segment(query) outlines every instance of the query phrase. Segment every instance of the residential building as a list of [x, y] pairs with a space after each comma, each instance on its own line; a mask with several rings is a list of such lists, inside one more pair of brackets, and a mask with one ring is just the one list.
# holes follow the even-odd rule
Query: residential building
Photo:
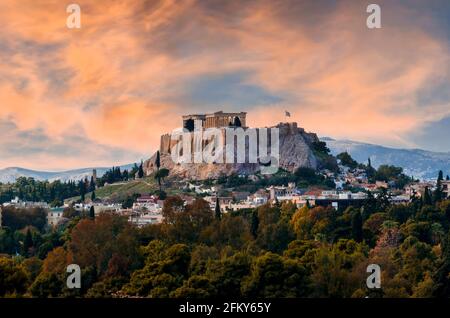
[[57, 225], [63, 218], [63, 208], [52, 208], [54, 209], [50, 209], [47, 213], [47, 224], [53, 227]]
[[268, 188], [269, 192], [269, 196], [270, 200], [274, 200], [276, 198], [290, 196], [300, 193], [298, 189], [296, 188], [295, 183], [291, 182], [286, 186], [271, 186]]
[[444, 194], [445, 199], [446, 198], [450, 198], [450, 182], [449, 180], [445, 180], [443, 181], [442, 182], [442, 190]]

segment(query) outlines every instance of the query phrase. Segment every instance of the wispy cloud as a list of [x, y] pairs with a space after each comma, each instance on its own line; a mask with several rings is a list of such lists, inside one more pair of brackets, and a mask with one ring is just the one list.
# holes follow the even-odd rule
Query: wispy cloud
[[[450, 3], [444, 0], [427, 2], [379, 1], [382, 7], [383, 26], [382, 30], [368, 30], [365, 26], [367, 2], [341, 1], [174, 1], [120, 1], [116, 0], [78, 1], [82, 9], [82, 29], [67, 30], [65, 5], [57, 0], [31, 1], [19, 0], [0, 2], [0, 39], [0, 120], [10, 126], [11, 136], [1, 136], [2, 154], [0, 165], [18, 165], [18, 157], [10, 156], [20, 148], [25, 166], [32, 167], [73, 167], [126, 160], [132, 156], [147, 157], [158, 146], [159, 135], [179, 125], [180, 115], [193, 111], [246, 110], [252, 125], [271, 125], [283, 119], [284, 109], [289, 109], [296, 121], [306, 128], [321, 134], [403, 146], [417, 146], [420, 141], [410, 138], [412, 134], [450, 116], [449, 80], [450, 76], [450, 38], [446, 29], [450, 15]], [[48, 143], [75, 150], [53, 153], [38, 142], [37, 152], [20, 146], [34, 140], [36, 131]]]

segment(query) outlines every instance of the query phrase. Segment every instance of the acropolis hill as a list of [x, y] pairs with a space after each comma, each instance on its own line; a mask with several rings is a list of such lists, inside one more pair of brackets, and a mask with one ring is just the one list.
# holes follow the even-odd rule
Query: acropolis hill
[[[173, 147], [177, 144], [177, 140], [171, 140], [171, 134], [162, 135], [159, 149], [161, 166], [170, 170], [170, 175], [174, 175], [182, 178], [195, 179], [201, 179], [216, 178], [222, 175], [241, 174], [250, 175], [259, 172], [261, 167], [259, 163], [210, 163], [175, 163], [172, 158], [171, 153]], [[315, 133], [307, 133], [304, 129], [297, 126], [297, 123], [292, 122], [288, 123], [280, 123], [276, 126], [264, 128], [279, 128], [279, 167], [292, 172], [300, 167], [306, 167], [316, 169], [321, 165], [320, 159], [313, 153], [312, 144], [320, 141]], [[216, 128], [221, 130], [224, 137], [226, 128], [233, 128], [247, 130], [245, 112], [229, 113], [219, 111], [211, 114], [194, 114], [182, 116], [182, 127], [187, 131], [194, 135], [194, 131], [204, 131], [211, 128]], [[156, 152], [152, 157], [144, 162], [144, 170], [147, 176], [156, 170]], [[248, 151], [248, 142], [245, 143], [246, 150]], [[258, 132], [261, 128], [256, 128]], [[259, 145], [259, 138], [257, 142]]]

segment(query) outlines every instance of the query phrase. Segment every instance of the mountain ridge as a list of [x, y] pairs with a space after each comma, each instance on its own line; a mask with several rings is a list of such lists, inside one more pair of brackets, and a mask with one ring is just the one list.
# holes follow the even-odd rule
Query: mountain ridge
[[[93, 169], [96, 169], [98, 178], [100, 177], [108, 170], [112, 167], [93, 167], [74, 169], [67, 170], [61, 171], [42, 171], [13, 166], [0, 169], [0, 183], [10, 183], [15, 182], [16, 179], [20, 177], [30, 177], [36, 180], [42, 181], [47, 180], [51, 182], [54, 181], [59, 180], [64, 182], [70, 180], [77, 181], [91, 176]], [[129, 169], [135, 164], [128, 164], [119, 166], [122, 169]]]
[[[320, 140], [326, 142], [332, 153], [334, 155], [347, 150], [355, 160], [365, 164], [370, 156], [373, 167], [377, 167], [382, 164], [388, 164], [403, 167], [406, 174], [423, 179], [435, 179], [439, 170], [443, 171], [445, 175], [450, 173], [450, 152], [438, 152], [426, 150], [418, 148], [398, 148], [347, 139], [336, 139], [329, 137], [320, 137]], [[110, 167], [92, 167], [66, 170], [64, 171], [41, 171], [14, 166], [0, 169], [0, 183], [14, 182], [19, 176], [31, 177], [41, 181], [45, 180], [52, 181], [59, 180], [63, 181], [83, 179], [92, 175], [92, 170], [96, 168], [98, 177], [103, 175]], [[134, 164], [120, 165], [120, 169], [130, 169]]]
[[343, 142], [348, 142], [354, 144], [366, 145], [382, 147], [384, 148], [396, 150], [413, 151], [418, 151], [428, 153], [439, 154], [450, 155], [450, 150], [447, 152], [443, 151], [439, 151], [427, 150], [420, 148], [397, 148], [397, 147], [381, 145], [373, 143], [367, 142], [357, 141], [349, 139], [337, 139], [330, 137], [320, 137], [318, 138], [322, 141]]
[[373, 166], [376, 167], [383, 164], [395, 165], [403, 168], [406, 174], [425, 180], [436, 179], [439, 170], [443, 171], [445, 175], [450, 173], [450, 152], [437, 152], [415, 148], [397, 148], [362, 142], [345, 139], [341, 140], [335, 139], [328, 137], [321, 137], [320, 139], [325, 142], [333, 155], [346, 151], [358, 162], [366, 163], [369, 157]]

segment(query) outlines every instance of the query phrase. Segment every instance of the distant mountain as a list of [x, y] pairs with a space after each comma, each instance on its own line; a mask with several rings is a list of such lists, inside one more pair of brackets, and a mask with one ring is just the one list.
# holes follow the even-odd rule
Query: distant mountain
[[[384, 164], [399, 166], [403, 168], [406, 174], [421, 179], [436, 179], [439, 170], [443, 171], [445, 175], [450, 175], [450, 152], [445, 153], [441, 152], [435, 152], [418, 149], [406, 149], [392, 148], [379, 145], [360, 142], [349, 140], [337, 140], [327, 137], [322, 137], [321, 140], [327, 143], [333, 155], [346, 151], [350, 153], [353, 158], [359, 162], [366, 163], [369, 156], [374, 167]], [[0, 169], [0, 183], [14, 182], [20, 176], [31, 177], [37, 180], [47, 180], [51, 181], [58, 180], [64, 181], [71, 180], [79, 180], [86, 177], [90, 178], [93, 169], [97, 169], [97, 176], [101, 177], [110, 167], [85, 168], [58, 172], [50, 172], [30, 170], [18, 167], [9, 167], [11, 168]], [[120, 166], [121, 170], [126, 169], [130, 170], [134, 164]]]
[[[90, 178], [92, 175], [93, 169], [96, 169], [98, 178], [100, 177], [108, 170], [112, 167], [107, 167], [85, 168], [80, 169], [57, 172], [53, 172], [39, 171], [31, 170], [18, 167], [8, 167], [10, 168], [0, 169], [0, 182], [2, 183], [15, 182], [16, 179], [20, 177], [30, 177], [36, 180], [42, 181], [46, 180], [51, 181], [59, 180], [63, 181], [74, 180], [80, 180], [86, 177]], [[121, 170], [126, 169], [130, 170], [134, 164], [130, 164], [126, 165], [120, 166]]]
[[363, 163], [367, 163], [369, 156], [373, 166], [376, 167], [383, 164], [393, 165], [403, 167], [406, 174], [421, 179], [436, 179], [439, 170], [444, 171], [444, 176], [450, 173], [450, 152], [446, 153], [427, 151], [419, 149], [404, 149], [392, 148], [378, 145], [347, 140], [337, 140], [326, 137], [320, 139], [326, 143], [333, 155], [346, 151], [357, 161]]

